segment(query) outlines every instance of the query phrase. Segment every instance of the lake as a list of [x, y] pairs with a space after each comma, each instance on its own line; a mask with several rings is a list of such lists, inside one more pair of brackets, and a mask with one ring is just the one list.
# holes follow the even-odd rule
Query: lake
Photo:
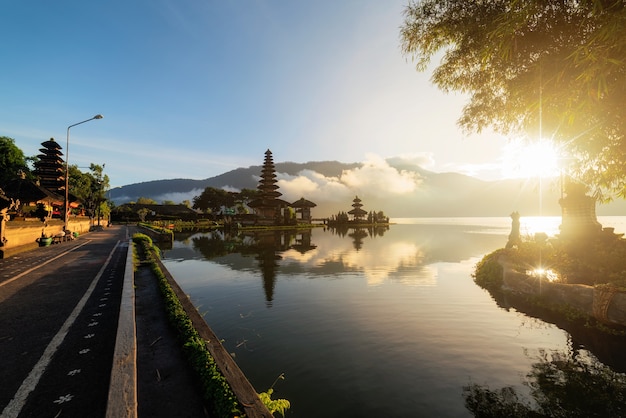
[[[163, 252], [163, 262], [196, 306], [258, 392], [268, 390], [275, 382], [273, 398], [287, 398], [292, 405], [286, 416], [301, 417], [357, 417], [472, 416], [465, 405], [464, 388], [475, 383], [496, 389], [510, 386], [522, 396], [530, 395], [524, 378], [547, 353], [568, 356], [583, 356], [591, 361], [611, 363], [626, 348], [620, 339], [598, 344], [598, 353], [588, 346], [604, 337], [577, 335], [493, 299], [489, 293], [475, 285], [471, 276], [476, 263], [486, 254], [504, 246], [511, 228], [511, 218], [394, 218], [388, 229], [341, 231], [319, 228], [295, 235], [269, 231], [258, 235], [225, 235], [221, 232], [176, 234], [173, 248]], [[559, 218], [521, 218], [522, 235], [543, 231], [551, 235], [558, 233]], [[603, 226], [626, 232], [626, 217], [598, 217]], [[610, 366], [622, 373], [626, 367], [617, 361]]]

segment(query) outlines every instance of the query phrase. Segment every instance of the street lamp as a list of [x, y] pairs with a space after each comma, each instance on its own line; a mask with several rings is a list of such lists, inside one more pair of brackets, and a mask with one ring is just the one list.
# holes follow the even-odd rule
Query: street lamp
[[89, 119], [68, 126], [67, 131], [67, 135], [65, 155], [66, 156], [65, 161], [65, 203], [64, 212], [65, 210], [64, 219], [64, 230], [68, 232], [69, 210], [69, 148], [70, 128], [87, 122], [96, 119], [101, 119], [104, 117], [100, 114], [98, 114], [93, 117]]

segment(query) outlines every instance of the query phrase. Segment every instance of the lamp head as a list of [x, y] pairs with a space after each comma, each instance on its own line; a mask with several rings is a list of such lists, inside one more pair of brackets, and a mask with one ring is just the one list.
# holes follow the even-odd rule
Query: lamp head
[[93, 119], [101, 119], [104, 117], [102, 116], [104, 115], [98, 114], [94, 116]]

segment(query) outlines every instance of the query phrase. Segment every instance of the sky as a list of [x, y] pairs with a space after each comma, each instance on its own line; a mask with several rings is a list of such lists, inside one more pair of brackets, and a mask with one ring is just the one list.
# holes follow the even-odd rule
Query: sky
[[400, 29], [407, 0], [277, 1], [147, 0], [92, 2], [65, 0], [0, 1], [0, 58], [0, 136], [10, 136], [27, 156], [36, 155], [41, 143], [52, 137], [66, 150], [67, 127], [102, 113], [103, 117], [70, 128], [69, 163], [87, 168], [92, 163], [104, 165], [112, 187], [153, 180], [180, 178], [205, 179], [237, 168], [263, 164], [265, 150], [271, 149], [275, 162], [298, 162], [334, 160], [348, 163], [390, 159], [410, 161], [434, 172], [459, 172], [487, 180], [502, 178], [509, 148], [508, 140], [492, 133], [466, 136], [456, 124], [468, 97], [440, 92], [430, 81], [431, 72], [419, 73], [400, 49]]

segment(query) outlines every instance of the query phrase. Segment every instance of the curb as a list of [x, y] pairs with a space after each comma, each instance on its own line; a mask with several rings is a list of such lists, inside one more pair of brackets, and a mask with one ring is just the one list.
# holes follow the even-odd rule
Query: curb
[[118, 418], [122, 417], [137, 418], [137, 368], [136, 361], [137, 349], [135, 319], [135, 302], [133, 256], [133, 247], [132, 240], [127, 241], [127, 254], [124, 275], [124, 279], [115, 347], [112, 365], [106, 415], [107, 418]]

